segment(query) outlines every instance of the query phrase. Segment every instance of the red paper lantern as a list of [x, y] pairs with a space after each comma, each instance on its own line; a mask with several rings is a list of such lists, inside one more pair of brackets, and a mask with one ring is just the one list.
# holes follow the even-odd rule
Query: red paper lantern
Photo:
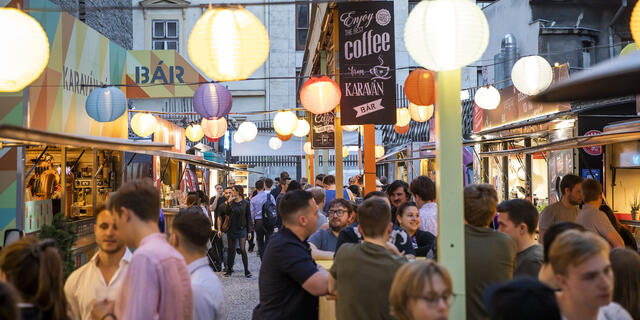
[[410, 125], [407, 125], [403, 127], [400, 127], [396, 125], [394, 125], [394, 129], [396, 133], [401, 135], [405, 134], [409, 131], [410, 127]]
[[321, 114], [329, 112], [335, 108], [340, 103], [341, 93], [340, 88], [336, 82], [326, 76], [320, 77], [313, 77], [306, 81], [300, 91], [300, 100], [303, 107], [308, 111], [314, 114]]
[[208, 141], [212, 142], [216, 142], [220, 140], [222, 138], [218, 137], [220, 138], [213, 138], [207, 137], [205, 136]]
[[406, 79], [404, 87], [405, 95], [410, 102], [420, 106], [427, 106], [435, 104], [435, 72], [428, 70], [419, 68], [412, 71]]
[[278, 139], [280, 139], [282, 141], [287, 141], [291, 139], [292, 135], [292, 134], [287, 135], [283, 135], [277, 134]]
[[226, 118], [221, 118], [209, 120], [210, 119], [203, 118], [201, 122], [201, 126], [204, 132], [206, 137], [211, 138], [219, 138], [223, 136], [226, 132], [227, 128], [227, 123]]

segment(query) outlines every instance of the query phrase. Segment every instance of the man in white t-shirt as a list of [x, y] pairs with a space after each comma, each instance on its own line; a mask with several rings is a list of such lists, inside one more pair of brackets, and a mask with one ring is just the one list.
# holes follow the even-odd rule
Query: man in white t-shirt
[[438, 212], [436, 200], [436, 191], [435, 184], [432, 180], [425, 176], [419, 176], [412, 181], [409, 188], [419, 209], [420, 220], [420, 224], [419, 228], [420, 230], [429, 232], [437, 237], [438, 233], [438, 218], [437, 216]]
[[564, 320], [632, 320], [628, 312], [618, 304], [612, 301], [613, 293], [613, 275], [609, 255], [610, 247], [604, 239], [594, 233], [588, 231], [582, 232], [575, 230], [570, 230], [564, 232], [557, 237], [552, 244], [549, 251], [549, 259], [558, 285], [560, 289], [556, 296]]

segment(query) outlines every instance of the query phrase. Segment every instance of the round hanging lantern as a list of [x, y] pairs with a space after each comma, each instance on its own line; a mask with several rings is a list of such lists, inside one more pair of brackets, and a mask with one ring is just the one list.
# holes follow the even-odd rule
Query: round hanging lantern
[[239, 131], [236, 131], [233, 135], [233, 141], [237, 144], [243, 143], [245, 142], [242, 137], [239, 133]]
[[345, 131], [352, 132], [358, 130], [359, 126], [357, 125], [343, 125], [342, 128]]
[[188, 139], [193, 142], [197, 142], [201, 140], [205, 135], [205, 134], [200, 124], [190, 124], [185, 130], [185, 134]]
[[277, 133], [277, 138], [281, 140], [282, 141], [287, 141], [291, 139], [292, 135], [293, 134], [284, 135], [280, 135], [282, 134]]
[[527, 95], [534, 95], [543, 91], [549, 87], [553, 79], [553, 73], [551, 65], [543, 57], [537, 56], [527, 56], [518, 60], [513, 67], [511, 74], [511, 79], [515, 87], [521, 92]]
[[432, 117], [434, 113], [434, 105], [428, 105], [426, 106], [418, 105], [411, 103], [410, 102], [408, 110], [411, 118], [412, 119], [417, 122], [425, 122], [432, 118]]
[[268, 34], [264, 26], [257, 17], [240, 6], [229, 7], [209, 8], [194, 25], [188, 40], [188, 51], [190, 59], [194, 64], [209, 77], [218, 81], [233, 81], [246, 79], [265, 62], [269, 53], [269, 39]]
[[137, 113], [132, 116], [130, 125], [133, 132], [140, 137], [147, 137], [155, 132], [157, 125], [157, 119], [152, 114], [146, 113]]
[[205, 136], [212, 138], [218, 138], [222, 137], [226, 133], [227, 127], [227, 123], [226, 118], [222, 118], [209, 120], [210, 119], [203, 118], [200, 124], [204, 132]]
[[303, 137], [307, 135], [309, 133], [310, 129], [309, 123], [304, 119], [299, 119], [298, 122], [296, 130], [293, 133], [294, 136], [299, 137]]
[[397, 120], [396, 125], [403, 127], [409, 124], [411, 120], [411, 117], [409, 112], [407, 108], [398, 108], [397, 111]]
[[439, 71], [455, 70], [467, 65], [479, 59], [486, 49], [489, 38], [489, 27], [484, 13], [474, 2], [466, 0], [435, 0], [431, 1], [421, 1], [411, 10], [405, 25], [404, 42], [411, 57], [422, 66], [430, 70]]
[[418, 68], [411, 72], [405, 81], [404, 90], [406, 96], [409, 101], [410, 102], [417, 105], [424, 106], [433, 105], [435, 102], [435, 73], [429, 70]]
[[303, 147], [304, 152], [308, 155], [310, 155], [314, 154], [314, 150], [312, 148], [311, 142], [305, 142], [304, 146]]
[[303, 107], [308, 111], [314, 114], [321, 114], [329, 112], [335, 108], [340, 103], [341, 93], [340, 87], [338, 85], [335, 81], [326, 76], [320, 77], [313, 77], [306, 81], [300, 91], [300, 100]]
[[0, 92], [16, 92], [21, 90], [38, 78], [44, 70], [48, 63], [49, 57], [49, 41], [45, 32], [40, 24], [32, 17], [20, 10], [12, 8], [0, 8], [0, 41], [4, 49], [0, 50]]
[[480, 87], [475, 94], [474, 100], [476, 104], [479, 107], [483, 109], [490, 110], [496, 109], [500, 102], [501, 97], [499, 91], [494, 87], [492, 86]]
[[209, 119], [220, 118], [227, 116], [232, 106], [232, 96], [229, 90], [221, 84], [215, 83], [207, 83], [200, 86], [195, 92], [192, 100], [194, 109], [201, 117]]
[[298, 123], [298, 118], [293, 112], [289, 111], [285, 111], [283, 112], [278, 112], [274, 118], [273, 123], [274, 129], [278, 134], [283, 135], [291, 135], [296, 130]]
[[269, 147], [274, 150], [277, 150], [281, 148], [283, 143], [282, 142], [281, 140], [276, 137], [272, 137], [269, 141]]
[[87, 98], [85, 107], [88, 115], [93, 119], [99, 122], [111, 122], [121, 117], [127, 111], [127, 101], [123, 92], [119, 88], [111, 86], [113, 87], [100, 87], [93, 89]]
[[343, 158], [345, 158], [349, 156], [349, 150], [347, 146], [343, 146], [342, 150], [342, 154]]
[[238, 133], [241, 137], [244, 142], [249, 142], [254, 140], [257, 134], [258, 130], [256, 126], [253, 122], [248, 121], [244, 121], [238, 128]]
[[622, 56], [639, 50], [637, 43], [633, 42], [625, 46], [621, 51], [619, 55]]
[[385, 152], [385, 150], [383, 146], [381, 145], [376, 145], [375, 148], [375, 156], [376, 158], [380, 158], [380, 157], [384, 156]]
[[216, 142], [220, 140], [220, 138], [213, 138], [207, 137], [205, 136], [206, 139], [211, 142]]
[[632, 36], [636, 44], [640, 44], [640, 2], [635, 4], [635, 6], [632, 12], [630, 20], [630, 28]]
[[397, 125], [394, 125], [394, 129], [396, 133], [401, 135], [405, 134], [409, 131], [410, 127], [410, 125], [408, 125], [401, 127]]

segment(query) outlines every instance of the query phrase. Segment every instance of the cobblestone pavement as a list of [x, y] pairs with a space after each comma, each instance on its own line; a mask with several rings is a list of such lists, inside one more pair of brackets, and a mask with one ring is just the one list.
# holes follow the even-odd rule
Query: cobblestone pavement
[[252, 278], [245, 278], [241, 255], [236, 254], [234, 265], [234, 272], [231, 277], [224, 277], [222, 272], [216, 273], [220, 279], [224, 287], [225, 295], [225, 303], [229, 320], [246, 320], [251, 319], [252, 311], [259, 302], [258, 279], [260, 267], [260, 260], [256, 252], [248, 253], [249, 263], [249, 269], [253, 276]]

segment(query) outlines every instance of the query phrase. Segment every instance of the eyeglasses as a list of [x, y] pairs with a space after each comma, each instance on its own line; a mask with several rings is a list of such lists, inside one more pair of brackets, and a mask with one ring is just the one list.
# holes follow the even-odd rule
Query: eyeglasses
[[425, 301], [429, 306], [434, 308], [438, 306], [440, 300], [444, 301], [444, 302], [447, 306], [451, 306], [451, 305], [455, 299], [456, 295], [452, 293], [448, 293], [438, 294], [433, 293], [425, 296], [419, 296], [415, 298], [420, 299], [421, 299]]
[[338, 217], [342, 217], [348, 211], [344, 210], [330, 210], [327, 212], [329, 216], [334, 215]]

